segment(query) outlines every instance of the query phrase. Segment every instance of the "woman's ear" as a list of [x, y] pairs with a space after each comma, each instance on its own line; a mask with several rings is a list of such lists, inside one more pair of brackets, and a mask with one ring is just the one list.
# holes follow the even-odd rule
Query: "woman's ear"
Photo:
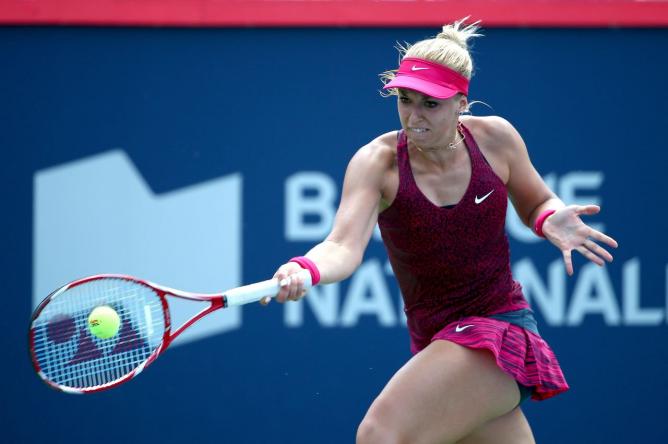
[[468, 101], [466, 96], [462, 95], [460, 98], [459, 103], [459, 113], [462, 114], [468, 112]]

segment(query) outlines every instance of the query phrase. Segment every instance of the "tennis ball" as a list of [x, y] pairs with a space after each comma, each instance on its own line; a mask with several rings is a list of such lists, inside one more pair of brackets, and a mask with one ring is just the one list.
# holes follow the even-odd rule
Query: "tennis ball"
[[90, 332], [97, 337], [101, 339], [107, 339], [113, 337], [118, 333], [120, 326], [120, 318], [117, 312], [110, 306], [105, 305], [96, 307], [90, 314], [88, 318], [88, 324]]

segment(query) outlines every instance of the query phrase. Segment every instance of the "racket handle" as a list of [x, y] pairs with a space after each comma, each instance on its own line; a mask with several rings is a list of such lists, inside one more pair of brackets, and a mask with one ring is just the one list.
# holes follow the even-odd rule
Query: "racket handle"
[[[259, 301], [265, 297], [274, 297], [279, 293], [281, 286], [278, 279], [272, 279], [264, 281], [240, 287], [228, 291], [223, 295], [227, 298], [227, 307], [238, 306]], [[303, 280], [304, 284], [304, 289], [307, 290], [311, 288], [311, 273], [307, 270], [303, 270], [298, 273]]]

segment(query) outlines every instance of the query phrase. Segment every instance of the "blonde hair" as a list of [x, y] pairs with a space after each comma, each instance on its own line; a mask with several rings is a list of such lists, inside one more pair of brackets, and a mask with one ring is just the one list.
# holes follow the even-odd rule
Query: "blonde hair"
[[[413, 44], [406, 43], [397, 45], [402, 60], [407, 57], [414, 57], [438, 63], [456, 71], [468, 79], [472, 78], [473, 70], [473, 61], [469, 51], [468, 40], [483, 35], [478, 33], [480, 20], [464, 26], [464, 22], [470, 17], [466, 17], [451, 24], [444, 25], [441, 32], [435, 37], [419, 41]], [[386, 84], [395, 78], [397, 70], [395, 69], [380, 74], [381, 81]], [[395, 89], [388, 90], [384, 95], [396, 95], [397, 93]]]

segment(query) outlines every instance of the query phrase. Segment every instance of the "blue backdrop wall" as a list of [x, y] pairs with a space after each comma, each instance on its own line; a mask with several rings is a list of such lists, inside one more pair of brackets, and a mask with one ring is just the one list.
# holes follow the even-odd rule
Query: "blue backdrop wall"
[[[1, 219], [3, 295], [1, 375], [3, 442], [133, 442], [330, 443], [353, 442], [356, 426], [370, 402], [410, 354], [399, 296], [378, 237], [372, 240], [362, 267], [348, 282], [316, 289], [303, 303], [238, 309], [206, 321], [134, 381], [117, 389], [92, 396], [70, 396], [50, 390], [32, 373], [26, 337], [31, 310], [50, 290], [83, 275], [106, 272], [134, 274], [172, 287], [207, 292], [270, 277], [277, 265], [322, 240], [331, 221], [346, 164], [355, 150], [378, 134], [398, 128], [394, 100], [380, 98], [377, 74], [396, 65], [395, 43], [428, 37], [435, 29], [125, 29], [13, 27], [0, 29], [0, 133], [3, 215]], [[473, 107], [476, 114], [498, 114], [510, 120], [523, 135], [537, 169], [565, 201], [601, 203], [603, 212], [590, 219], [619, 240], [615, 263], [601, 269], [577, 260], [575, 277], [566, 278], [557, 250], [538, 241], [509, 214], [508, 227], [515, 271], [537, 313], [542, 333], [557, 353], [573, 390], [550, 401], [525, 405], [538, 442], [664, 442], [666, 433], [664, 397], [668, 394], [666, 217], [665, 148], [668, 102], [666, 90], [668, 33], [664, 30], [579, 30], [489, 29], [473, 46], [477, 66], [470, 97], [490, 104]], [[176, 308], [183, 317], [192, 307]]]

